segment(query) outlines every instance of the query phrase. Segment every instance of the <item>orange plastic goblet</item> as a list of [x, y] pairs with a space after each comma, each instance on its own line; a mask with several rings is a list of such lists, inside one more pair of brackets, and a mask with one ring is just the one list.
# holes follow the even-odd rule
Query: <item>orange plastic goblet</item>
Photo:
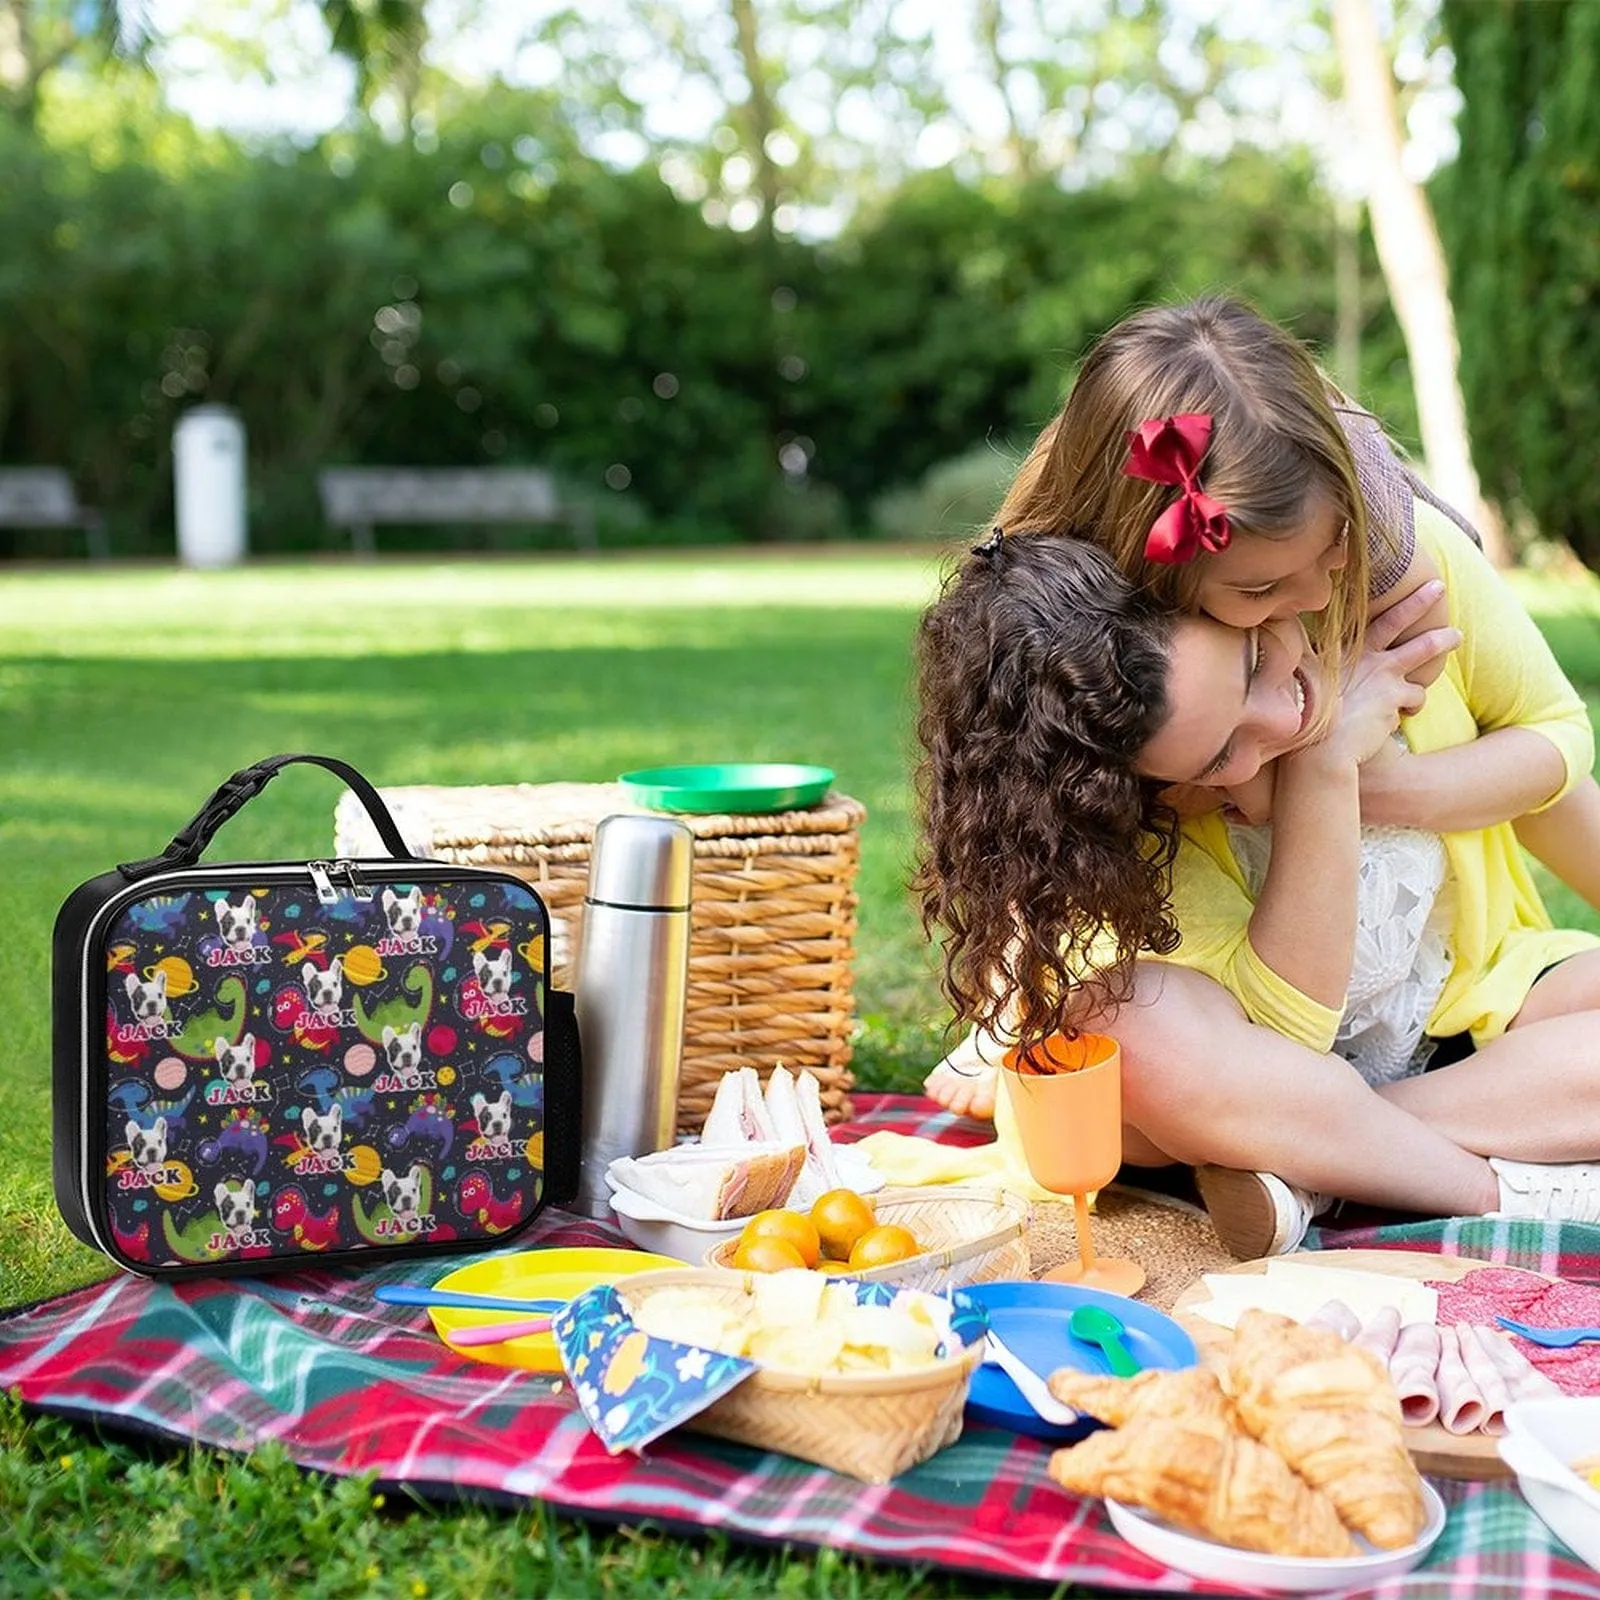
[[1113, 1181], [1122, 1162], [1121, 1060], [1118, 1042], [1106, 1036], [1084, 1033], [1073, 1039], [1053, 1034], [1025, 1058], [1014, 1048], [1002, 1057], [1000, 1079], [1012, 1109], [1031, 1174], [1042, 1187], [1072, 1196], [1080, 1258], [1044, 1274], [1044, 1281], [1076, 1283], [1131, 1297], [1143, 1285], [1146, 1275], [1142, 1265], [1129, 1259], [1095, 1257], [1087, 1196]]

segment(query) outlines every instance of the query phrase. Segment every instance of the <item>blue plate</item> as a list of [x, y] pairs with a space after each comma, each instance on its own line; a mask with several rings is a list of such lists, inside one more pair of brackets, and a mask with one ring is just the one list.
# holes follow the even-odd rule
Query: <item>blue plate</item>
[[[1093, 1289], [1066, 1284], [1017, 1281], [964, 1286], [962, 1292], [987, 1309], [992, 1329], [1020, 1358], [1043, 1377], [1065, 1366], [1098, 1375], [1111, 1374], [1102, 1350], [1073, 1336], [1067, 1327], [1072, 1311], [1084, 1304], [1097, 1305], [1115, 1314], [1127, 1328], [1125, 1344], [1142, 1367], [1173, 1370], [1195, 1366], [1199, 1360], [1195, 1344], [1187, 1332], [1168, 1316], [1136, 1300]], [[1101, 1425], [1088, 1417], [1064, 1427], [1045, 1422], [1027, 1403], [1009, 1377], [997, 1366], [983, 1363], [973, 1372], [966, 1409], [967, 1418], [1055, 1443], [1067, 1443], [1083, 1437]]]

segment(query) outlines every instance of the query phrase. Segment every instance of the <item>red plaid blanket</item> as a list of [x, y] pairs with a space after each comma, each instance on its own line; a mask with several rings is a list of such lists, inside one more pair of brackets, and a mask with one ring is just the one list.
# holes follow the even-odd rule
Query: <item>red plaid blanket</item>
[[[275, 1438], [300, 1465], [335, 1474], [361, 1473], [435, 1492], [467, 1487], [538, 1498], [571, 1513], [721, 1530], [735, 1538], [841, 1548], [881, 1559], [933, 1565], [1006, 1579], [1033, 1579], [1136, 1592], [1217, 1592], [1140, 1555], [1113, 1533], [1099, 1503], [1066, 1495], [1047, 1478], [1048, 1446], [987, 1427], [969, 1427], [957, 1443], [885, 1487], [870, 1487], [793, 1459], [683, 1433], [666, 1437], [641, 1457], [606, 1455], [565, 1393], [553, 1394], [542, 1377], [459, 1359], [434, 1338], [425, 1313], [374, 1302], [376, 1284], [421, 1275], [415, 1263], [363, 1270], [162, 1284], [124, 1276], [0, 1317], [0, 1382], [30, 1405], [241, 1452]], [[1367, 1593], [1411, 1597], [1600, 1597], [1600, 1578], [1565, 1551], [1510, 1486], [1439, 1483], [1451, 1517], [1426, 1566]], [[1441, 1222], [1339, 1236], [1339, 1243], [1464, 1253], [1580, 1278], [1600, 1279], [1600, 1229], [1536, 1224]], [[914, 1098], [864, 1095], [845, 1139], [887, 1126], [959, 1143], [987, 1136]], [[611, 1229], [554, 1213], [516, 1246], [619, 1244]], [[459, 1263], [428, 1262], [430, 1278]]]

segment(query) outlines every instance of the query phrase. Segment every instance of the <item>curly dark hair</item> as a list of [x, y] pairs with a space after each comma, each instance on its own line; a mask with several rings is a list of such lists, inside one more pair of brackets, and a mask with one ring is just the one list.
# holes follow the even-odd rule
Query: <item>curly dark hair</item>
[[1158, 601], [1134, 588], [1103, 549], [1074, 537], [1025, 533], [987, 540], [951, 574], [918, 630], [920, 856], [913, 881], [926, 933], [943, 928], [943, 988], [958, 1017], [1015, 1037], [1028, 1050], [1054, 1031], [1074, 1033], [1074, 1003], [1089, 982], [1102, 1003], [1126, 999], [1135, 956], [1175, 949], [1179, 935], [1170, 910], [1170, 868], [1176, 845], [1177, 816], [1159, 799], [1160, 784], [1137, 774], [1135, 759], [1168, 714], [1165, 687], [1174, 616]]

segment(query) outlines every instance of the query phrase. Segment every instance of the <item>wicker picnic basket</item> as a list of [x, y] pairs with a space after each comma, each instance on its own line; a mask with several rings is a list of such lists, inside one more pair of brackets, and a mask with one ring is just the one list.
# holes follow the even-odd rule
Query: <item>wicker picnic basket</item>
[[[698, 1134], [724, 1071], [752, 1065], [765, 1077], [779, 1065], [816, 1076], [826, 1120], [836, 1123], [851, 1116], [849, 1063], [854, 1020], [853, 971], [859, 831], [866, 809], [849, 796], [831, 792], [814, 807], [757, 816], [681, 815], [694, 834], [693, 896], [684, 1048], [678, 1107], [678, 1132]], [[420, 854], [449, 862], [501, 868], [535, 885], [551, 913], [553, 977], [557, 985], [570, 986], [595, 828], [604, 817], [618, 813], [648, 814], [617, 784], [552, 783], [470, 787], [411, 786], [381, 790], [407, 841]], [[335, 851], [341, 857], [382, 853], [370, 821], [354, 795], [345, 794], [335, 812]]]
[[[797, 1457], [870, 1483], [882, 1483], [923, 1461], [959, 1438], [971, 1374], [982, 1358], [982, 1341], [925, 1366], [894, 1372], [813, 1375], [762, 1368], [684, 1425], [690, 1429]], [[627, 1278], [618, 1290], [633, 1307], [663, 1288], [701, 1287], [736, 1306], [753, 1292], [754, 1274], [690, 1268], [641, 1274]]]
[[[902, 1225], [925, 1247], [920, 1254], [900, 1261], [849, 1273], [850, 1277], [933, 1292], [984, 1282], [1029, 1279], [1030, 1267], [1027, 1233], [1032, 1210], [1026, 1201], [1002, 1191], [934, 1185], [885, 1189], [870, 1198], [878, 1222]], [[735, 1237], [716, 1246], [704, 1257], [707, 1267], [729, 1268], [739, 1241]]]

